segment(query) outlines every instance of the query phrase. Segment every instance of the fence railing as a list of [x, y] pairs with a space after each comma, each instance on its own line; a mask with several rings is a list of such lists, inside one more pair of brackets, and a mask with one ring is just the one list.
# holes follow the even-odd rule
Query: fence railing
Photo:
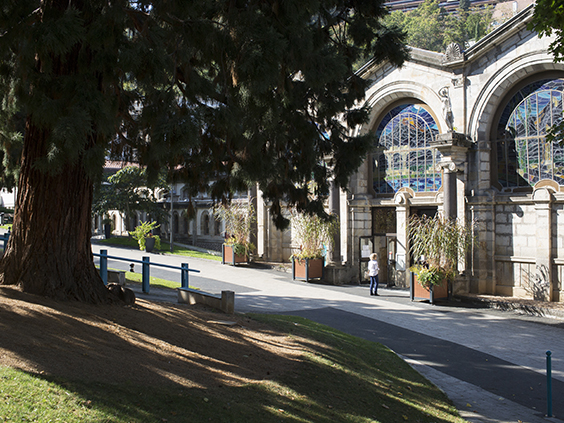
[[194, 269], [190, 269], [187, 263], [181, 263], [181, 266], [176, 266], [152, 262], [150, 262], [150, 257], [142, 257], [142, 260], [133, 259], [114, 256], [110, 256], [107, 254], [107, 250], [100, 250], [100, 253], [93, 253], [93, 255], [100, 258], [100, 275], [105, 285], [107, 285], [108, 277], [108, 259], [142, 264], [142, 293], [149, 293], [150, 289], [150, 267], [154, 266], [172, 269], [181, 271], [181, 288], [189, 288], [189, 272], [199, 273], [201, 271]]
[[0, 241], [4, 242], [3, 243], [3, 250], [5, 250], [10, 237], [10, 232], [8, 232], [1, 235], [0, 236]]

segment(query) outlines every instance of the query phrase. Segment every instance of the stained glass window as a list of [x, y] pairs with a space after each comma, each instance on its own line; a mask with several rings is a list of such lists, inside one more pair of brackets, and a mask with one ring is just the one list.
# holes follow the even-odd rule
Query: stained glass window
[[564, 147], [546, 141], [546, 133], [554, 125], [562, 121], [562, 95], [564, 88], [564, 78], [555, 80], [542, 80], [529, 85], [515, 95], [503, 111], [498, 129], [499, 139], [497, 143], [498, 173], [498, 181], [504, 187], [532, 186], [542, 179], [551, 179], [564, 186]]
[[440, 153], [430, 147], [430, 143], [438, 133], [438, 127], [430, 113], [423, 106], [412, 104], [405, 104], [392, 109], [384, 118], [380, 124], [376, 133], [378, 141], [373, 161], [373, 186], [376, 193], [393, 193], [404, 187], [411, 187], [415, 192], [428, 191], [437, 191], [441, 185], [441, 174], [436, 169], [436, 165], [440, 159]]

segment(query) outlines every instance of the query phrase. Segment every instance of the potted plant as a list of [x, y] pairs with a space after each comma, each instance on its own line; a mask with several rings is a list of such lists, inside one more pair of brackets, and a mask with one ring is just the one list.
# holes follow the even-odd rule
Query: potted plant
[[334, 237], [339, 229], [338, 220], [333, 216], [329, 216], [325, 219], [317, 215], [313, 215], [302, 213], [295, 213], [292, 217], [292, 234], [294, 239], [300, 246], [297, 252], [291, 256], [292, 264], [292, 273], [293, 279], [301, 279], [308, 281], [311, 279], [319, 279], [323, 277], [324, 261], [324, 251], [332, 245]]
[[471, 247], [473, 239], [471, 224], [465, 225], [454, 219], [447, 219], [438, 215], [432, 218], [425, 216], [412, 216], [408, 225], [408, 232], [411, 256], [418, 262], [410, 268], [412, 278], [410, 286], [411, 299], [428, 299], [432, 304], [436, 300], [449, 298], [452, 284], [456, 276], [459, 257], [464, 257]]
[[159, 236], [151, 233], [152, 231], [160, 226], [155, 222], [141, 222], [130, 234], [134, 239], [138, 241], [139, 246], [140, 250], [144, 250], [150, 253], [155, 247], [158, 251], [161, 246], [161, 241]]
[[250, 253], [256, 249], [249, 239], [252, 225], [255, 220], [255, 214], [253, 206], [250, 202], [236, 202], [238, 203], [220, 204], [215, 207], [213, 213], [216, 219], [219, 219], [225, 222], [225, 240], [222, 246], [222, 264], [230, 264], [235, 265], [248, 262]]

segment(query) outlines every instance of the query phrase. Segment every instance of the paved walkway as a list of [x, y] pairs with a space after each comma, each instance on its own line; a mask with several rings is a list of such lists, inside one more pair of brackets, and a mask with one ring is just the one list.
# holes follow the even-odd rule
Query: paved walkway
[[[564, 417], [564, 320], [521, 316], [514, 313], [468, 307], [457, 303], [433, 306], [426, 303], [409, 301], [408, 291], [396, 289], [381, 289], [379, 298], [368, 296], [368, 287], [354, 286], [339, 287], [293, 281], [290, 273], [244, 266], [234, 267], [207, 260], [183, 258], [102, 246], [112, 255], [138, 259], [142, 256], [150, 256], [151, 261], [177, 265], [184, 261], [202, 273], [190, 274], [190, 285], [215, 294], [227, 289], [235, 292], [235, 308], [238, 313], [254, 312], [299, 315], [363, 338], [383, 343], [400, 355], [421, 373], [447, 393], [466, 420], [473, 422], [561, 422]], [[549, 349], [552, 353], [553, 391], [553, 414], [559, 418], [546, 418], [546, 353]], [[179, 271], [154, 268], [151, 272], [153, 276], [180, 281]], [[137, 294], [150, 299], [164, 301], [176, 301], [175, 295], [165, 295], [159, 290], [153, 288], [148, 295]], [[130, 270], [127, 262], [110, 262], [109, 267]], [[101, 246], [93, 245], [93, 252], [99, 252]]]

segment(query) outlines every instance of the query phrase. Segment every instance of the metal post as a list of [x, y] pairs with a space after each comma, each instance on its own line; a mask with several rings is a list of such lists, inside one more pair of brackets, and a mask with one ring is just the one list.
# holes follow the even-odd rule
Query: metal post
[[189, 267], [187, 263], [182, 263], [181, 266], [182, 270], [181, 271], [181, 287], [184, 288], [189, 288], [189, 272], [188, 274]]
[[551, 365], [551, 351], [546, 351], [547, 360], [546, 364], [547, 368], [547, 417], [552, 417], [552, 388]]
[[142, 292], [145, 293], [149, 293], [150, 289], [150, 258], [145, 256], [141, 258], [143, 263], [142, 266]]
[[173, 208], [174, 192], [173, 185], [171, 185], [171, 190], [170, 195], [171, 203], [170, 214], [171, 212], [170, 221], [170, 252], [173, 253], [173, 248], [174, 250], [173, 244], [173, 240], [174, 220]]
[[107, 285], [108, 278], [107, 265], [107, 250], [100, 250], [100, 275], [103, 281], [104, 285]]

